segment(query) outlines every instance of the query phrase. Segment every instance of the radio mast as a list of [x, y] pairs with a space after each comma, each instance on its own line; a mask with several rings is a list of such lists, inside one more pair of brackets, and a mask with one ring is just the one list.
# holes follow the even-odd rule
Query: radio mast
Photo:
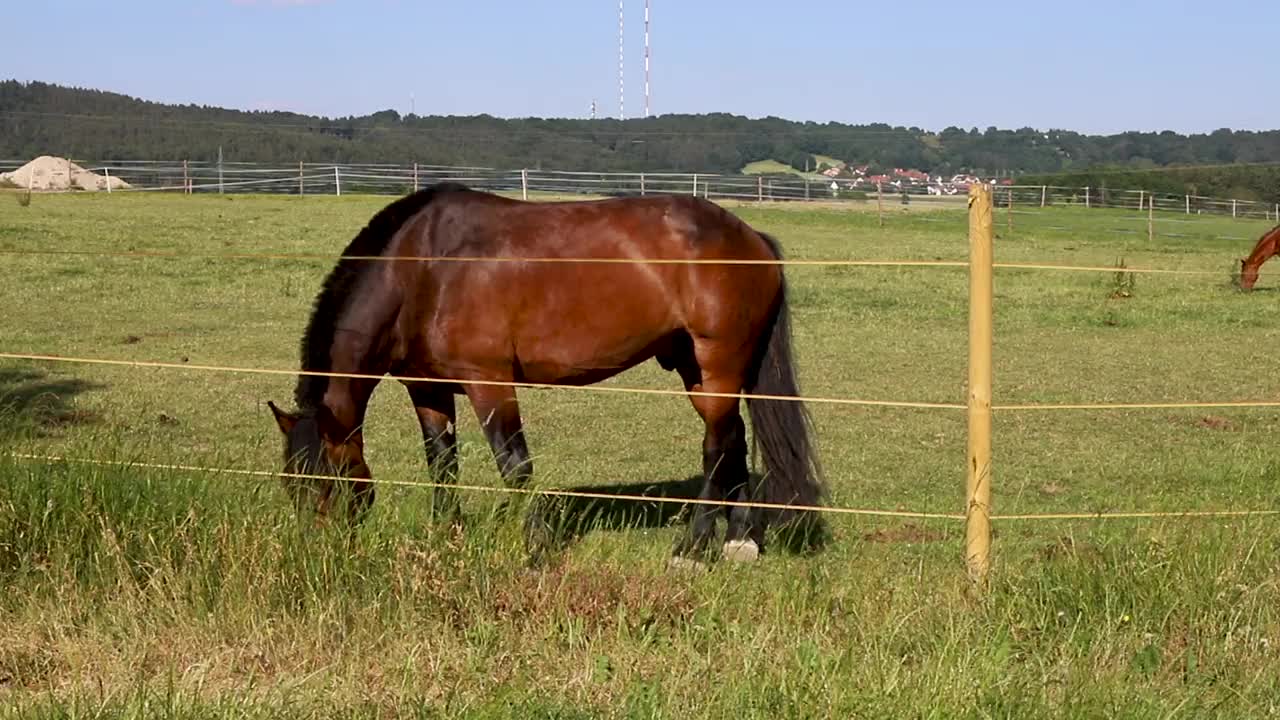
[[650, 13], [650, 0], [645, 0], [644, 13], [644, 115], [647, 119], [650, 115], [650, 48], [649, 35]]

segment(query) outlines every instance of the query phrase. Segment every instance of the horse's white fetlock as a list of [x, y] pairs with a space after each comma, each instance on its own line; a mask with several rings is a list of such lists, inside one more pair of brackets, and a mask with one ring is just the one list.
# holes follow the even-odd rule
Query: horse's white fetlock
[[757, 560], [759, 556], [759, 548], [756, 542], [750, 539], [734, 540], [726, 542], [723, 547], [723, 554], [725, 559], [734, 562], [751, 562]]

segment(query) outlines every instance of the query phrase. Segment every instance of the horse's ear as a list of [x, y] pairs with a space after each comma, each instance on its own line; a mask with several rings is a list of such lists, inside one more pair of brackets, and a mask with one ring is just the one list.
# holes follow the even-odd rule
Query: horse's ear
[[286, 435], [290, 433], [296, 425], [301, 417], [284, 411], [275, 405], [273, 401], [268, 400], [267, 404], [271, 411], [281, 431]]

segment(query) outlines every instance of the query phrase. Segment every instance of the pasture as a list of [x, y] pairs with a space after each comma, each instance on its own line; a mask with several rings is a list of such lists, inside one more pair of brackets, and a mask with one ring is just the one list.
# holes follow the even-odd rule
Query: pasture
[[[420, 488], [385, 484], [356, 542], [299, 527], [275, 478], [15, 460], [10, 452], [219, 468], [279, 470], [280, 441], [265, 400], [291, 405], [294, 376], [0, 360], [0, 705], [33, 716], [369, 716], [394, 713], [436, 717], [743, 717], [1280, 716], [1280, 517], [996, 521], [991, 590], [980, 598], [967, 589], [960, 521], [831, 514], [832, 542], [809, 556], [773, 547], [754, 565], [719, 564], [704, 574], [670, 572], [665, 565], [683, 518], [676, 506], [574, 501], [561, 508], [575, 535], [545, 568], [524, 566], [517, 523], [493, 516], [499, 493], [464, 493], [470, 526], [462, 536], [425, 522], [429, 496]], [[0, 352], [292, 370], [312, 299], [332, 259], [207, 258], [208, 254], [336, 254], [388, 197], [116, 196], [36, 196], [29, 207], [0, 201], [0, 250], [192, 252], [192, 258], [5, 254], [0, 272]], [[1228, 276], [1266, 224], [1226, 218], [1158, 217], [1154, 242], [1136, 211], [1049, 209], [1015, 216], [1012, 234], [997, 210], [995, 261], [1207, 270], [1211, 275], [1138, 275], [1131, 286], [1106, 273], [998, 269], [995, 284], [995, 400], [996, 404], [1277, 400], [1277, 269], [1243, 294]], [[1202, 408], [1086, 411], [1015, 410], [995, 414], [993, 502], [997, 513], [1275, 509], [1280, 479], [1280, 408]], [[968, 282], [965, 268], [789, 266], [800, 388], [809, 397], [964, 403]], [[520, 391], [537, 486], [679, 495], [700, 470], [701, 423], [686, 399], [569, 389]], [[966, 417], [962, 410], [810, 404], [834, 506], [943, 513], [962, 512]], [[733, 212], [780, 239], [788, 259], [968, 259], [964, 210], [911, 211], [887, 200], [884, 229], [872, 210], [734, 205]], [[375, 394], [364, 438], [376, 480], [425, 480], [420, 433], [403, 388], [386, 381]], [[462, 484], [499, 487], [496, 467], [468, 405], [459, 405]], [[678, 379], [651, 362], [606, 384], [678, 390]]]

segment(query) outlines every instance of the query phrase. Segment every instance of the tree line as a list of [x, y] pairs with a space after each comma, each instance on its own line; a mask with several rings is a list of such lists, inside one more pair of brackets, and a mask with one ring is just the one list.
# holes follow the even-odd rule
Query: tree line
[[1093, 136], [1065, 130], [949, 128], [939, 131], [877, 123], [861, 125], [791, 121], [775, 117], [753, 119], [724, 113], [674, 114], [635, 119], [501, 118], [490, 116], [420, 116], [388, 110], [358, 117], [324, 118], [288, 112], [235, 110], [201, 105], [157, 103], [102, 90], [9, 80], [0, 82], [0, 158], [21, 160], [47, 153], [94, 161], [117, 159], [216, 159], [220, 148], [226, 160], [272, 163], [318, 162], [410, 163], [607, 171], [736, 173], [750, 162], [772, 158], [800, 170], [815, 169], [814, 154], [885, 168], [912, 168], [946, 176], [966, 172], [988, 177], [1018, 176], [1020, 182], [1217, 195], [1280, 202], [1280, 168], [1260, 164], [1280, 161], [1280, 131], [1232, 131], [1185, 135], [1167, 131]]

